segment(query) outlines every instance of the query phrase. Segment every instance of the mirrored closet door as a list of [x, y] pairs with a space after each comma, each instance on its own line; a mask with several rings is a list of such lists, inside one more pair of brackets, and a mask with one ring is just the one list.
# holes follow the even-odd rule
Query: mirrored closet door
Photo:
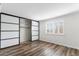
[[0, 29], [1, 27], [0, 32], [1, 30], [0, 35], [1, 33], [0, 40], [0, 48], [4, 48], [9, 47], [15, 45], [20, 44], [20, 40], [19, 33], [20, 29], [19, 28], [19, 19], [20, 18], [9, 15], [4, 14], [0, 14], [1, 18], [0, 16], [0, 22], [1, 20], [0, 25], [1, 25]]
[[39, 35], [38, 31], [39, 33], [39, 27], [38, 23], [40, 22], [36, 21], [32, 21], [32, 29], [31, 27], [32, 31], [31, 30], [32, 34], [32, 41], [37, 40], [38, 40]]

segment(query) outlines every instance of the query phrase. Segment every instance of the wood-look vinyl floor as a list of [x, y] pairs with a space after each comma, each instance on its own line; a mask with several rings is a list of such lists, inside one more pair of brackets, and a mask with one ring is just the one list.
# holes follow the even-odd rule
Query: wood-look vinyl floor
[[79, 56], [79, 50], [71, 48], [66, 47], [59, 45], [57, 45], [55, 44], [42, 41], [33, 41], [35, 42], [25, 43], [20, 45], [7, 48], [3, 49], [0, 49], [0, 56]]

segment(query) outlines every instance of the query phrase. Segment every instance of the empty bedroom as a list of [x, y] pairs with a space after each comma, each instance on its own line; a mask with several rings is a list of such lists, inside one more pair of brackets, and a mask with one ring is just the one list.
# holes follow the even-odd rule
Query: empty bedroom
[[79, 3], [0, 3], [0, 56], [79, 56]]

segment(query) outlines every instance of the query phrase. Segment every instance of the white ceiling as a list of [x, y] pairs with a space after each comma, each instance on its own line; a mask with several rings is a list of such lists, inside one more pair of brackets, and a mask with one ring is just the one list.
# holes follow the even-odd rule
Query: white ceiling
[[0, 4], [2, 5], [2, 12], [4, 12], [15, 15], [27, 18], [35, 20], [45, 20], [45, 19], [57, 17], [63, 15], [74, 12], [74, 11], [78, 11], [79, 9], [79, 4], [76, 4], [72, 3], [74, 4], [66, 3], [4, 3]]

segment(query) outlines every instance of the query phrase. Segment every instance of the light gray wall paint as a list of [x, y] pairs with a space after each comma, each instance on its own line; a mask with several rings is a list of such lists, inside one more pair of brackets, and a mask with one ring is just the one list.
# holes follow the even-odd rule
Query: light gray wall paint
[[65, 44], [68, 46], [79, 49], [79, 11], [76, 12], [66, 16], [64, 16], [65, 24], [65, 38], [64, 38], [65, 40]]
[[1, 3], [0, 5], [0, 13], [1, 11]]
[[[40, 21], [40, 40], [41, 40], [53, 43], [58, 44], [65, 46], [74, 48], [79, 49], [79, 11], [66, 15], [62, 16], [52, 19], [52, 18], [45, 21]], [[64, 22], [64, 35], [63, 36], [57, 35], [46, 35], [45, 32], [45, 26], [46, 22], [51, 21], [53, 20], [64, 20], [65, 24]]]

